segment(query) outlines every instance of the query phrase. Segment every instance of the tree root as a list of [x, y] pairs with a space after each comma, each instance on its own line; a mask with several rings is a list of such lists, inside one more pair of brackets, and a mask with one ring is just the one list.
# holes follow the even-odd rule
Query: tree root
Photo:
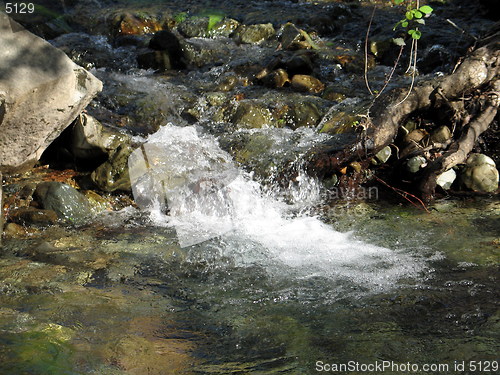
[[458, 141], [452, 142], [447, 152], [441, 157], [431, 162], [421, 173], [421, 178], [418, 186], [423, 197], [428, 200], [433, 197], [436, 185], [436, 179], [438, 174], [465, 160], [468, 154], [472, 149], [479, 135], [486, 130], [495, 117], [498, 110], [498, 78], [500, 71], [500, 30], [488, 38], [488, 43], [477, 49], [469, 56], [465, 58], [453, 73], [441, 78], [419, 84], [409, 93], [407, 89], [395, 89], [375, 99], [367, 119], [363, 125], [363, 130], [354, 141], [341, 150], [329, 148], [327, 143], [313, 150], [310, 160], [310, 171], [319, 176], [328, 176], [338, 171], [353, 161], [364, 160], [371, 158], [380, 150], [394, 141], [400, 127], [409, 116], [418, 111], [428, 110], [441, 107], [448, 102], [462, 97], [476, 90], [494, 86], [495, 98], [490, 99], [480, 114], [465, 127], [462, 135]]

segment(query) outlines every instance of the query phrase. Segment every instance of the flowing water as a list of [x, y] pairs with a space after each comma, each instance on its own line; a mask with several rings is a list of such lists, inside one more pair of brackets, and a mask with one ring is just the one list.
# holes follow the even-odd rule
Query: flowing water
[[75, 229], [53, 228], [23, 239], [5, 241], [0, 317], [1, 374], [307, 374], [330, 370], [334, 365], [352, 366], [333, 373], [364, 373], [368, 366], [385, 366], [383, 373], [405, 373], [408, 365], [441, 364], [443, 371], [423, 371], [418, 373], [461, 373], [453, 367], [478, 361], [484, 366], [496, 366], [499, 315], [497, 308], [498, 221], [499, 203], [486, 200], [444, 201], [435, 205], [429, 215], [421, 210], [378, 202], [328, 205], [316, 180], [300, 174], [297, 183], [284, 194], [279, 188], [265, 188], [236, 166], [229, 155], [219, 148], [216, 138], [197, 127], [168, 125], [149, 137], [130, 159], [131, 176], [141, 210], [131, 208], [97, 217], [92, 225]]
[[[277, 107], [306, 99], [314, 102], [322, 113], [363, 105], [362, 79], [324, 62], [320, 78], [351, 89], [353, 96], [336, 107], [319, 97], [269, 89], [261, 86], [241, 86], [228, 93], [214, 93], [225, 79], [239, 68], [272, 58], [276, 46], [231, 45], [229, 62], [194, 70], [161, 75], [134, 68], [135, 47], [112, 47], [103, 36], [72, 34], [67, 38], [82, 38], [90, 51], [108, 53], [107, 63], [87, 65], [106, 85], [92, 111], [104, 117], [110, 109], [123, 118], [122, 129], [133, 132], [140, 147], [128, 159], [137, 207], [98, 214], [91, 223], [78, 227], [51, 227], [4, 240], [0, 260], [0, 374], [75, 375], [245, 374], [384, 373], [404, 374], [410, 372], [422, 374], [493, 373], [498, 370], [499, 323], [498, 268], [500, 245], [500, 202], [490, 198], [443, 199], [430, 206], [430, 212], [374, 198], [366, 202], [336, 200], [320, 182], [304, 173], [303, 156], [312, 146], [330, 137], [311, 128], [234, 129], [224, 115], [215, 122], [214, 115], [223, 105], [210, 104], [227, 94], [232, 105], [236, 95]], [[316, 14], [318, 4], [289, 2], [236, 2], [226, 12], [253, 22]], [[196, 2], [175, 2], [175, 11], [204, 7]], [[346, 37], [365, 34], [354, 27], [342, 31]], [[72, 56], [83, 64], [91, 53]], [[227, 39], [199, 43], [228, 45]], [[186, 109], [197, 116], [186, 120]], [[240, 152], [237, 145], [246, 143], [245, 152]], [[423, 368], [424, 363], [442, 367]]]

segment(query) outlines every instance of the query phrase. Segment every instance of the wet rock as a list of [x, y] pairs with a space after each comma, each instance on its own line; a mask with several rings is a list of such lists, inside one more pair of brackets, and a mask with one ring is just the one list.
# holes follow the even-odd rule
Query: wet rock
[[[136, 63], [132, 55], [128, 50], [117, 48], [113, 48], [109, 42], [107, 37], [99, 35], [99, 36], [73, 32], [74, 33], [65, 34], [55, 39], [50, 41], [51, 44], [65, 52], [72, 61], [88, 70], [94, 68], [103, 68], [121, 70], [131, 69], [136, 67]], [[143, 44], [145, 38], [141, 38]], [[138, 39], [137, 43], [140, 43]]]
[[9, 217], [11, 221], [17, 224], [26, 225], [32, 225], [43, 226], [52, 225], [58, 222], [58, 216], [54, 210], [48, 210], [38, 209], [34, 207], [20, 207], [9, 212]]
[[291, 86], [294, 89], [301, 92], [320, 93], [324, 90], [325, 86], [320, 80], [312, 76], [296, 74], [292, 78]]
[[246, 100], [248, 101], [241, 101], [232, 120], [234, 124], [241, 128], [260, 128], [268, 126], [272, 126], [273, 120], [272, 115], [269, 109], [262, 104], [254, 101]]
[[327, 87], [323, 92], [321, 97], [327, 100], [336, 102], [340, 102], [346, 99], [346, 95], [343, 93], [337, 91], [337, 88], [333, 87]]
[[83, 223], [91, 214], [90, 204], [89, 203], [85, 196], [69, 185], [63, 183], [52, 181], [47, 182], [43, 182], [38, 185], [34, 193], [34, 199], [39, 203], [42, 208], [55, 211], [58, 217], [70, 223], [79, 224]]
[[314, 54], [302, 51], [298, 51], [300, 52], [295, 53], [283, 62], [285, 68], [288, 73], [292, 76], [298, 74], [308, 74], [312, 73], [314, 66], [311, 58]]
[[224, 19], [220, 21], [211, 28], [208, 33], [210, 37], [217, 36], [228, 37], [232, 36], [237, 29], [240, 25], [240, 23], [236, 20], [229, 18], [224, 18]]
[[23, 226], [20, 225], [15, 223], [7, 223], [4, 228], [3, 235], [8, 238], [17, 238], [22, 237], [26, 235], [26, 231]]
[[177, 27], [180, 33], [184, 36], [189, 38], [196, 37], [205, 37], [208, 35], [209, 23], [209, 17], [192, 17], [184, 20], [180, 23]]
[[160, 71], [170, 70], [174, 68], [174, 64], [171, 61], [170, 54], [166, 51], [149, 51], [141, 54], [137, 56], [138, 67], [142, 69], [152, 69]]
[[415, 173], [419, 171], [419, 170], [427, 165], [427, 161], [424, 157], [420, 156], [416, 156], [407, 160], [405, 164], [406, 169], [411, 173]]
[[247, 44], [261, 44], [261, 43], [275, 35], [275, 29], [271, 23], [266, 23], [268, 24], [245, 25], [239, 27], [236, 31], [236, 37], [239, 42]]
[[131, 141], [129, 136], [109, 128], [104, 127], [101, 123], [91, 116], [87, 114], [81, 114], [74, 123], [72, 131], [72, 142], [71, 151], [74, 157], [78, 159], [89, 160], [101, 159], [102, 155], [107, 159], [121, 144], [127, 144]]
[[438, 70], [443, 70], [447, 68], [451, 64], [453, 60], [453, 56], [447, 48], [441, 45], [433, 45], [425, 51], [422, 58], [418, 62], [418, 67], [419, 71], [425, 74], [431, 73]]
[[280, 40], [283, 49], [292, 49], [296, 48], [297, 43], [302, 40], [302, 36], [299, 28], [297, 28], [293, 23], [288, 23], [283, 26], [279, 40]]
[[183, 55], [182, 47], [180, 41], [182, 39], [179, 35], [167, 30], [161, 30], [154, 35], [149, 44], [149, 48], [155, 51], [146, 51], [139, 55], [137, 59], [139, 67], [146, 69], [150, 68], [159, 70], [180, 69], [184, 68]]
[[483, 192], [493, 192], [498, 189], [499, 181], [499, 173], [493, 160], [489, 157], [483, 154], [471, 154], [467, 160], [464, 168], [461, 174], [461, 179], [464, 185], [471, 190]]
[[225, 92], [233, 90], [239, 82], [239, 78], [233, 75], [230, 75], [228, 76], [223, 77], [219, 84], [216, 86], [216, 90]]
[[6, 171], [20, 170], [31, 167], [40, 157], [49, 144], [72, 122], [102, 88], [102, 83], [91, 74], [71, 61], [65, 54], [48, 43], [25, 30], [2, 13], [0, 17], [0, 43], [2, 50], [0, 57], [0, 145], [0, 169]]
[[132, 147], [128, 145], [121, 145], [110, 158], [110, 159], [98, 167], [91, 175], [91, 179], [100, 189], [107, 192], [111, 192], [119, 190], [128, 192], [131, 191], [131, 187], [128, 166], [128, 158], [133, 151]]
[[283, 69], [278, 69], [274, 71], [273, 71], [265, 76], [263, 77], [262, 82], [263, 82], [265, 86], [272, 88], [280, 88], [290, 83], [290, 80], [287, 72]]
[[329, 116], [329, 118], [325, 121], [323, 123], [320, 130], [321, 133], [336, 134], [353, 133], [355, 125], [359, 118], [354, 114], [348, 113], [343, 111], [339, 111]]
[[295, 105], [292, 107], [291, 114], [292, 122], [290, 126], [292, 129], [296, 129], [300, 127], [313, 127], [317, 125], [321, 117], [320, 113], [316, 105], [312, 103], [308, 102], [304, 102]]
[[113, 27], [115, 36], [124, 35], [140, 35], [153, 33], [163, 29], [166, 25], [168, 19], [163, 15], [157, 15], [138, 12], [136, 13], [125, 13], [116, 15], [113, 21], [114, 26]]
[[444, 190], [448, 190], [452, 187], [451, 186], [456, 179], [457, 176], [455, 171], [453, 169], [449, 169], [449, 170], [442, 173], [438, 176], [436, 181], [437, 185], [444, 189]]
[[206, 66], [222, 64], [227, 62], [228, 57], [234, 49], [234, 42], [230, 39], [221, 38], [217, 39], [209, 39], [193, 38], [180, 41], [181, 46], [183, 53], [183, 59], [188, 67], [194, 68], [198, 68]]

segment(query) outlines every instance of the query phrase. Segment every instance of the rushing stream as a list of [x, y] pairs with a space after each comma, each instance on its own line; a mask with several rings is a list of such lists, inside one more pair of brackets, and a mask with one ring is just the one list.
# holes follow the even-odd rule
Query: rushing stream
[[[131, 135], [136, 148], [127, 161], [136, 205], [118, 211], [104, 210], [84, 225], [52, 226], [4, 239], [0, 259], [0, 375], [29, 375], [304, 374], [327, 372], [338, 374], [413, 373], [424, 374], [497, 373], [500, 318], [498, 310], [498, 266], [500, 251], [500, 202], [493, 198], [468, 197], [438, 200], [427, 211], [378, 198], [377, 194], [364, 201], [336, 199], [324, 183], [307, 175], [303, 164], [306, 151], [329, 138], [341, 142], [344, 135], [320, 133], [323, 123], [341, 113], [339, 123], [365, 107], [367, 95], [359, 69], [355, 74], [322, 55], [315, 73], [338, 92], [334, 99], [247, 83], [282, 47], [275, 41], [259, 45], [234, 43], [230, 38], [190, 38], [193, 45], [210, 51], [200, 67], [160, 74], [136, 67], [136, 54], [144, 41], [138, 38], [116, 47], [104, 36], [73, 32], [50, 41], [104, 81], [104, 91], [87, 110], [104, 123]], [[360, 6], [334, 8], [334, 2], [270, 1], [233, 1], [223, 2], [171, 2], [171, 12], [199, 12], [208, 7], [225, 8], [224, 13], [248, 23], [304, 21], [339, 8], [349, 16], [361, 18], [370, 12]], [[358, 53], [365, 33], [359, 26], [328, 25], [324, 46], [337, 42], [337, 51]], [[131, 12], [136, 8], [154, 13], [168, 2], [159, 2], [149, 8], [142, 1], [88, 2], [83, 7], [111, 19], [115, 15], [102, 4], [108, 4], [114, 12]], [[255, 113], [274, 123], [260, 128], [234, 126], [241, 103], [268, 110]], [[290, 108], [310, 109], [305, 126], [295, 127], [299, 114], [274, 118]], [[378, 64], [368, 75], [380, 87], [390, 68]], [[400, 75], [390, 85], [407, 84], [410, 78]]]

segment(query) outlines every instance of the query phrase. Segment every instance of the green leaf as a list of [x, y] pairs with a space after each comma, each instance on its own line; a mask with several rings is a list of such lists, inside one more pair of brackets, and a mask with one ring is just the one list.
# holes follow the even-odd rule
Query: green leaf
[[408, 28], [409, 22], [405, 20], [406, 21], [402, 21], [401, 24], [401, 26], [406, 28], [407, 26]]
[[427, 5], [426, 5], [419, 7], [419, 11], [422, 12], [422, 13], [427, 15], [432, 13], [433, 12], [433, 8]]
[[405, 43], [403, 38], [393, 38], [392, 40], [394, 44], [396, 44], [398, 46], [404, 46], [407, 44]]
[[394, 3], [397, 5], [401, 5], [399, 4], [403, 3], [404, 0], [394, 0]]
[[416, 30], [412, 29], [408, 31], [408, 34], [411, 35], [412, 38], [416, 40], [420, 39], [422, 34], [421, 33], [419, 30]]
[[406, 17], [406, 19], [411, 20], [413, 19], [413, 12], [409, 11], [407, 11], [405, 15]]
[[416, 10], [414, 10], [413, 13], [415, 18], [419, 19], [423, 17], [423, 15], [420, 11]]

